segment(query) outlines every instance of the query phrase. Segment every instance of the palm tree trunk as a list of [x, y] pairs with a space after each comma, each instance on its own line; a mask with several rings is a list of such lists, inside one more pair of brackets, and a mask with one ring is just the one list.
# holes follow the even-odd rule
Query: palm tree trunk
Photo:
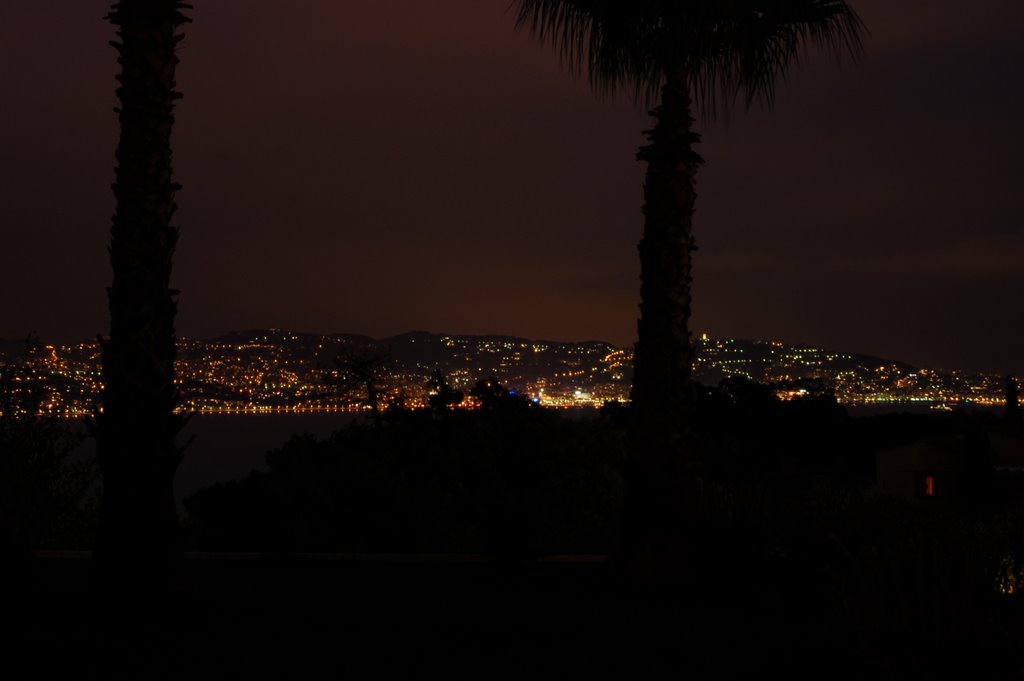
[[693, 354], [690, 338], [692, 252], [695, 248], [691, 232], [695, 198], [695, 174], [703, 161], [693, 148], [701, 139], [692, 129], [691, 101], [684, 70], [671, 69], [667, 71], [660, 104], [651, 114], [657, 122], [646, 134], [650, 143], [640, 149], [637, 159], [647, 163], [644, 191], [644, 232], [638, 247], [641, 265], [641, 299], [631, 396], [634, 415], [630, 437], [630, 455], [627, 476], [623, 558], [642, 572], [677, 570], [682, 560], [681, 525], [683, 487], [694, 464], [685, 444], [695, 402], [691, 380]]
[[104, 382], [101, 412], [96, 415], [97, 456], [104, 482], [96, 549], [97, 558], [110, 562], [167, 561], [180, 555], [179, 530], [173, 493], [173, 479], [182, 454], [174, 441], [185, 420], [174, 412], [178, 396], [174, 384], [176, 291], [170, 288], [171, 267], [179, 230], [170, 223], [176, 208], [174, 195], [179, 186], [172, 181], [170, 136], [174, 120], [176, 51], [178, 26], [189, 21], [179, 11], [187, 6], [175, 0], [123, 0], [114, 4], [107, 18], [117, 27], [120, 70], [118, 91], [120, 132], [114, 192], [116, 199], [109, 250], [114, 280], [107, 292], [111, 323], [109, 340], [101, 339]]

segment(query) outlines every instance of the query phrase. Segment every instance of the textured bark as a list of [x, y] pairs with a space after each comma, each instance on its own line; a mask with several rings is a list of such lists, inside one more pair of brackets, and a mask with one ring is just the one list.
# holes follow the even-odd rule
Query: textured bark
[[114, 4], [107, 18], [118, 28], [119, 75], [118, 82], [120, 136], [117, 152], [116, 183], [112, 186], [116, 199], [109, 250], [114, 280], [108, 292], [110, 339], [101, 339], [103, 376], [102, 411], [96, 414], [94, 428], [97, 441], [97, 456], [104, 483], [96, 550], [98, 558], [106, 560], [168, 560], [180, 555], [179, 530], [173, 493], [173, 479], [182, 454], [175, 441], [185, 419], [175, 412], [177, 395], [174, 383], [176, 293], [169, 285], [178, 231], [170, 222], [176, 209], [170, 141], [175, 100], [181, 97], [175, 90], [177, 27], [188, 21], [179, 11], [187, 6], [175, 0], [125, 0]]
[[644, 191], [644, 232], [638, 247], [641, 265], [641, 297], [632, 391], [633, 417], [627, 478], [624, 559], [656, 588], [664, 588], [664, 582], [674, 580], [685, 561], [682, 532], [684, 488], [693, 464], [686, 442], [694, 401], [691, 379], [693, 355], [690, 339], [692, 236], [696, 172], [703, 161], [693, 148], [701, 139], [692, 129], [691, 101], [684, 72], [676, 69], [667, 71], [660, 105], [651, 113], [657, 124], [646, 133], [650, 143], [639, 150], [638, 159], [647, 163]]
[[695, 175], [703, 161], [693, 148], [701, 139], [692, 129], [691, 103], [684, 76], [677, 72], [663, 87], [661, 105], [650, 114], [656, 118], [656, 126], [646, 133], [650, 143], [639, 150], [638, 159], [647, 163], [644, 191], [644, 232], [638, 247], [641, 265], [641, 298], [631, 398], [646, 436], [660, 442], [660, 447], [682, 458], [687, 425], [693, 406], [691, 379], [693, 356], [689, 328], [691, 305], [692, 221], [696, 196]]

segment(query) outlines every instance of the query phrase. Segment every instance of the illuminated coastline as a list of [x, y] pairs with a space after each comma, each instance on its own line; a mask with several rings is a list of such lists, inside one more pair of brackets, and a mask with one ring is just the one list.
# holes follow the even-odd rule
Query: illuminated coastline
[[[393, 360], [380, 380], [386, 403], [412, 409], [428, 406], [428, 379], [435, 370], [442, 371], [451, 387], [467, 395], [478, 380], [491, 377], [539, 405], [555, 408], [597, 407], [609, 401], [629, 402], [632, 351], [600, 342], [567, 343], [500, 337], [414, 333], [378, 341], [360, 336], [300, 334], [276, 330], [232, 334], [215, 340], [180, 339], [177, 378], [182, 410], [202, 414], [291, 414], [356, 412], [365, 409], [358, 390], [340, 391], [326, 379], [334, 360], [345, 347], [364, 346], [387, 349]], [[772, 385], [781, 399], [792, 399], [815, 392], [828, 392], [846, 406], [911, 406], [941, 409], [1000, 406], [1004, 400], [1005, 376], [927, 369], [882, 359], [777, 342], [702, 338], [695, 342], [694, 378], [709, 386], [734, 376]], [[42, 394], [41, 412], [77, 418], [91, 414], [102, 387], [98, 345], [94, 342], [43, 346], [30, 355], [0, 355], [0, 363], [16, 367], [11, 383], [14, 390]], [[468, 396], [458, 407], [473, 408], [477, 402]]]

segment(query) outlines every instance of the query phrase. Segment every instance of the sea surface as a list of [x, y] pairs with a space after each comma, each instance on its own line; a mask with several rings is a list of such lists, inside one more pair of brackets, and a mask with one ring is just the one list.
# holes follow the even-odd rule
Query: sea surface
[[[359, 414], [341, 413], [196, 415], [188, 424], [179, 439], [179, 444], [184, 444], [190, 437], [195, 436], [186, 450], [175, 479], [175, 490], [180, 512], [182, 500], [201, 489], [219, 482], [226, 482], [244, 477], [254, 470], [266, 470], [265, 456], [267, 452], [279, 448], [294, 434], [308, 433], [322, 438], [364, 416]], [[95, 441], [87, 437], [71, 456], [76, 459], [95, 459]]]
[[254, 470], [266, 470], [265, 454], [282, 446], [292, 435], [306, 433], [321, 439], [363, 417], [359, 414], [342, 412], [337, 413], [281, 414], [249, 414], [197, 415], [189, 422], [181, 437], [182, 443], [194, 434], [195, 438], [186, 450], [175, 480], [176, 494], [180, 500], [207, 486], [244, 477]]
[[[201, 489], [216, 483], [239, 479], [256, 470], [266, 470], [265, 456], [268, 452], [280, 447], [293, 435], [307, 433], [321, 439], [357, 420], [369, 420], [368, 414], [343, 412], [337, 413], [277, 414], [239, 414], [197, 415], [188, 424], [181, 440], [186, 441], [192, 434], [196, 437], [187, 449], [175, 480], [175, 491], [179, 501]], [[565, 414], [571, 418], [588, 418], [596, 414], [596, 409], [565, 409]]]

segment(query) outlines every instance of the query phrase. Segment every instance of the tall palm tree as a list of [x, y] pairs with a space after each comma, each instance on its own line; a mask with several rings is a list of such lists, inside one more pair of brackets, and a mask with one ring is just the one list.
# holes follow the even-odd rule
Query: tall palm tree
[[694, 398], [691, 377], [693, 354], [690, 338], [692, 237], [696, 172], [704, 161], [694, 148], [701, 138], [694, 130], [694, 111], [709, 119], [740, 97], [747, 103], [772, 104], [775, 82], [811, 47], [820, 47], [833, 56], [860, 54], [863, 25], [854, 10], [842, 0], [517, 0], [517, 25], [528, 30], [537, 40], [552, 45], [573, 73], [585, 73], [596, 91], [607, 95], [624, 89], [641, 101], [659, 99], [652, 112], [655, 127], [645, 133], [649, 142], [639, 150], [638, 159], [646, 163], [643, 236], [638, 246], [641, 268], [641, 298], [631, 397], [634, 415], [627, 486], [626, 541], [634, 544], [632, 551], [646, 552], [653, 563], [674, 564], [678, 547], [671, 519], [679, 515], [680, 483], [696, 464], [686, 445], [687, 428], [692, 419]]
[[178, 231], [170, 222], [177, 207], [173, 196], [180, 187], [172, 179], [170, 136], [174, 121], [173, 108], [180, 94], [175, 91], [176, 47], [182, 37], [177, 28], [188, 21], [181, 11], [190, 7], [177, 0], [122, 0], [113, 4], [107, 19], [117, 27], [120, 72], [118, 78], [120, 137], [116, 153], [115, 211], [109, 248], [114, 281], [108, 289], [110, 338], [100, 338], [104, 381], [101, 406], [94, 418], [98, 462], [104, 478], [96, 551], [99, 559], [166, 560], [180, 554], [173, 480], [182, 453], [175, 440], [185, 421], [175, 410], [177, 397], [174, 381], [176, 293], [169, 284]]

